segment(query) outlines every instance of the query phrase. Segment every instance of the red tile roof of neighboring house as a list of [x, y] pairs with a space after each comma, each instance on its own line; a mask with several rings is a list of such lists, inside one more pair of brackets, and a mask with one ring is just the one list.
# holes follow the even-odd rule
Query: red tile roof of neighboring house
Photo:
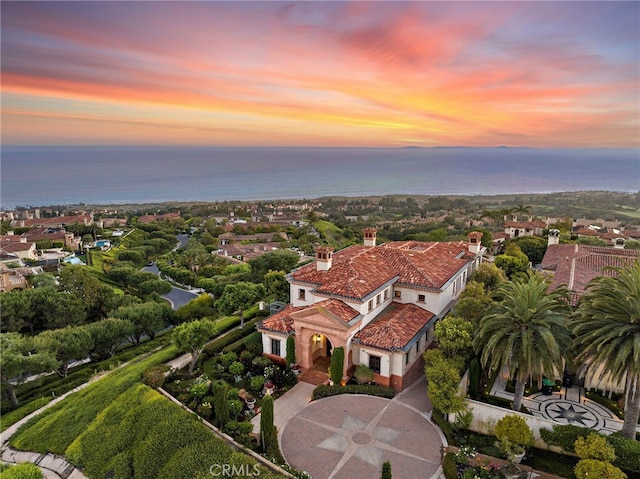
[[155, 215], [144, 215], [139, 217], [138, 220], [139, 223], [146, 224], [153, 222], [159, 222], [168, 220], [173, 219], [180, 219], [180, 213], [172, 212], [174, 213], [170, 213]]
[[545, 229], [547, 226], [545, 222], [539, 221], [505, 221], [503, 226], [508, 227], [517, 228], [534, 229], [538, 228]]
[[435, 315], [415, 305], [392, 303], [371, 323], [354, 335], [353, 342], [361, 345], [389, 351], [403, 350], [408, 344]]
[[27, 243], [19, 242], [15, 242], [2, 242], [2, 245], [0, 247], [4, 252], [8, 253], [12, 253], [24, 251], [28, 251], [35, 247], [35, 243], [31, 242], [25, 242]]
[[611, 267], [625, 267], [640, 259], [640, 251], [603, 247], [599, 247], [576, 244], [556, 244], [548, 247], [540, 267], [546, 270], [551, 270], [555, 272], [554, 278], [550, 286], [552, 290], [564, 284], [575, 293], [573, 300], [574, 304], [586, 289], [589, 282], [594, 278], [604, 275], [612, 276], [616, 273], [606, 268]]
[[360, 246], [352, 246], [332, 254], [332, 267], [326, 271], [318, 271], [315, 262], [293, 271], [289, 276], [293, 281], [316, 285], [315, 293], [362, 299], [386, 283], [396, 278], [399, 283], [425, 288], [439, 289], [458, 271], [474, 257], [468, 253], [468, 246], [466, 242], [439, 242], [431, 243], [411, 241], [385, 243], [376, 247]]
[[576, 233], [574, 234], [585, 236], [591, 236], [596, 237], [602, 234], [602, 232], [596, 231], [589, 228], [581, 228], [573, 232]]
[[17, 220], [11, 223], [19, 224], [25, 227], [59, 227], [63, 225], [69, 225], [78, 223], [87, 225], [93, 222], [92, 216], [88, 215], [77, 215], [75, 216], [59, 216], [47, 218], [38, 218], [22, 220]]

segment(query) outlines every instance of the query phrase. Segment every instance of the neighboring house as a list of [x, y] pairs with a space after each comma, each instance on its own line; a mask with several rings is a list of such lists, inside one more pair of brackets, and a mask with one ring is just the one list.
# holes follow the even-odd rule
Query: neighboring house
[[103, 218], [98, 221], [98, 225], [102, 228], [109, 228], [126, 226], [128, 221], [126, 217], [122, 218]]
[[12, 254], [21, 259], [37, 260], [37, 253], [36, 246], [34, 242], [27, 241], [27, 238], [23, 236], [7, 235], [2, 235], [0, 238], [0, 250], [7, 254]]
[[143, 215], [138, 218], [138, 222], [142, 224], [148, 224], [154, 222], [159, 222], [168, 221], [176, 219], [180, 219], [180, 213], [165, 213], [167, 214], [151, 215]]
[[265, 243], [243, 244], [228, 244], [220, 245], [218, 249], [218, 254], [222, 256], [233, 258], [243, 261], [247, 261], [273, 251], [281, 249], [281, 243], [277, 242], [269, 242]]
[[546, 222], [538, 221], [534, 221], [531, 219], [528, 221], [504, 221], [504, 233], [511, 239], [523, 236], [543, 236], [543, 231], [547, 226]]
[[230, 232], [221, 234], [218, 237], [221, 245], [231, 244], [243, 242], [270, 242], [283, 240], [284, 241], [288, 240], [287, 234], [283, 232], [258, 233], [254, 234], [235, 234]]
[[11, 291], [15, 289], [23, 289], [27, 287], [27, 283], [26, 279], [19, 271], [7, 268], [7, 267], [0, 263], [0, 292], [6, 292]]
[[625, 267], [640, 259], [640, 250], [626, 250], [620, 247], [600, 247], [577, 244], [558, 244], [558, 230], [550, 230], [547, 250], [546, 251], [541, 264], [542, 269], [553, 273], [553, 278], [550, 288], [554, 289], [562, 285], [567, 286], [572, 292], [572, 304], [577, 304], [579, 298], [585, 291], [589, 282], [594, 278], [605, 274], [612, 275], [611, 271], [607, 270], [608, 267]]
[[74, 216], [59, 216], [47, 218], [19, 219], [11, 221], [11, 225], [15, 227], [40, 228], [63, 228], [69, 225], [76, 224], [91, 225], [93, 222], [93, 217], [90, 215], [76, 215]]
[[0, 262], [0, 292], [7, 292], [18, 288], [23, 289], [28, 287], [27, 278], [43, 273], [43, 269], [40, 267], [28, 267], [20, 266], [13, 268], [14, 267], [9, 268], [5, 262]]
[[63, 229], [59, 228], [41, 227], [33, 228], [25, 232], [22, 236], [26, 238], [29, 241], [37, 242], [43, 240], [49, 240], [53, 242], [61, 242], [67, 247], [73, 250], [79, 249], [81, 238], [79, 237], [75, 237], [73, 233], [67, 232]]
[[[542, 269], [553, 273], [553, 279], [549, 289], [554, 289], [563, 285], [568, 287], [571, 291], [571, 304], [576, 307], [580, 297], [586, 292], [589, 281], [602, 275], [615, 276], [615, 272], [607, 268], [612, 267], [626, 267], [636, 261], [640, 261], [640, 251], [634, 250], [626, 250], [619, 247], [600, 247], [577, 244], [558, 244], [558, 230], [550, 230], [549, 243], [541, 265]], [[582, 366], [578, 371], [578, 378], [584, 381], [584, 387], [588, 389], [592, 388], [623, 393], [624, 385], [611, 380], [608, 376], [602, 374], [601, 369]]]
[[286, 309], [263, 320], [256, 328], [262, 333], [264, 355], [280, 362], [285, 357], [286, 337], [294, 335], [296, 344], [296, 357], [303, 369], [313, 368], [315, 364], [324, 364], [336, 346], [345, 349], [344, 375], [350, 375], [357, 365], [364, 364], [374, 370], [376, 382], [400, 390], [424, 373], [422, 354], [432, 340], [434, 323], [449, 311], [473, 271], [480, 263], [485, 250], [481, 245], [482, 232], [471, 232], [468, 241], [432, 243], [411, 241], [392, 242], [376, 246], [376, 230], [368, 227], [364, 232], [364, 245], [355, 245], [334, 253], [332, 248], [320, 247], [316, 249], [316, 261], [293, 270], [287, 277], [290, 287], [291, 302]]

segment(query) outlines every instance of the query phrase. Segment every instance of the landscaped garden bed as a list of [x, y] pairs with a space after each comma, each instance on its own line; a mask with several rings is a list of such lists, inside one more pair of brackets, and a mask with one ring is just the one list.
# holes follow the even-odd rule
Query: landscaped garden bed
[[172, 373], [167, 379], [163, 386], [166, 391], [190, 409], [211, 422], [238, 442], [248, 447], [256, 448], [257, 444], [256, 438], [252, 435], [253, 425], [250, 421], [260, 410], [263, 396], [270, 393], [275, 399], [296, 384], [297, 378], [291, 369], [276, 364], [261, 355], [261, 343], [255, 342], [247, 343], [241, 353], [232, 352], [215, 354], [199, 361], [199, 365], [191, 375], [184, 370]]

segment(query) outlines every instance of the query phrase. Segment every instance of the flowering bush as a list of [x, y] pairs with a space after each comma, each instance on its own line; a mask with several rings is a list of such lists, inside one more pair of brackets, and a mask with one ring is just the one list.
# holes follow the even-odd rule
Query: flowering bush
[[474, 447], [468, 446], [463, 446], [454, 455], [455, 462], [458, 464], [469, 464], [471, 458], [476, 457], [476, 451]]
[[188, 391], [197, 398], [201, 398], [205, 396], [209, 392], [210, 382], [206, 376], [201, 375], [195, 380], [193, 384]]

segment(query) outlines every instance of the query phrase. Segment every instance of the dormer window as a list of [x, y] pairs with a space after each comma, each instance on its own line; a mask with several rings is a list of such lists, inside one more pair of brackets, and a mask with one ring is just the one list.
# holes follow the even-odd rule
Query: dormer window
[[418, 297], [418, 302], [424, 303], [426, 299], [425, 295], [423, 294], [419, 294]]
[[299, 289], [298, 299], [301, 300], [306, 300], [306, 290], [301, 288], [302, 289]]

